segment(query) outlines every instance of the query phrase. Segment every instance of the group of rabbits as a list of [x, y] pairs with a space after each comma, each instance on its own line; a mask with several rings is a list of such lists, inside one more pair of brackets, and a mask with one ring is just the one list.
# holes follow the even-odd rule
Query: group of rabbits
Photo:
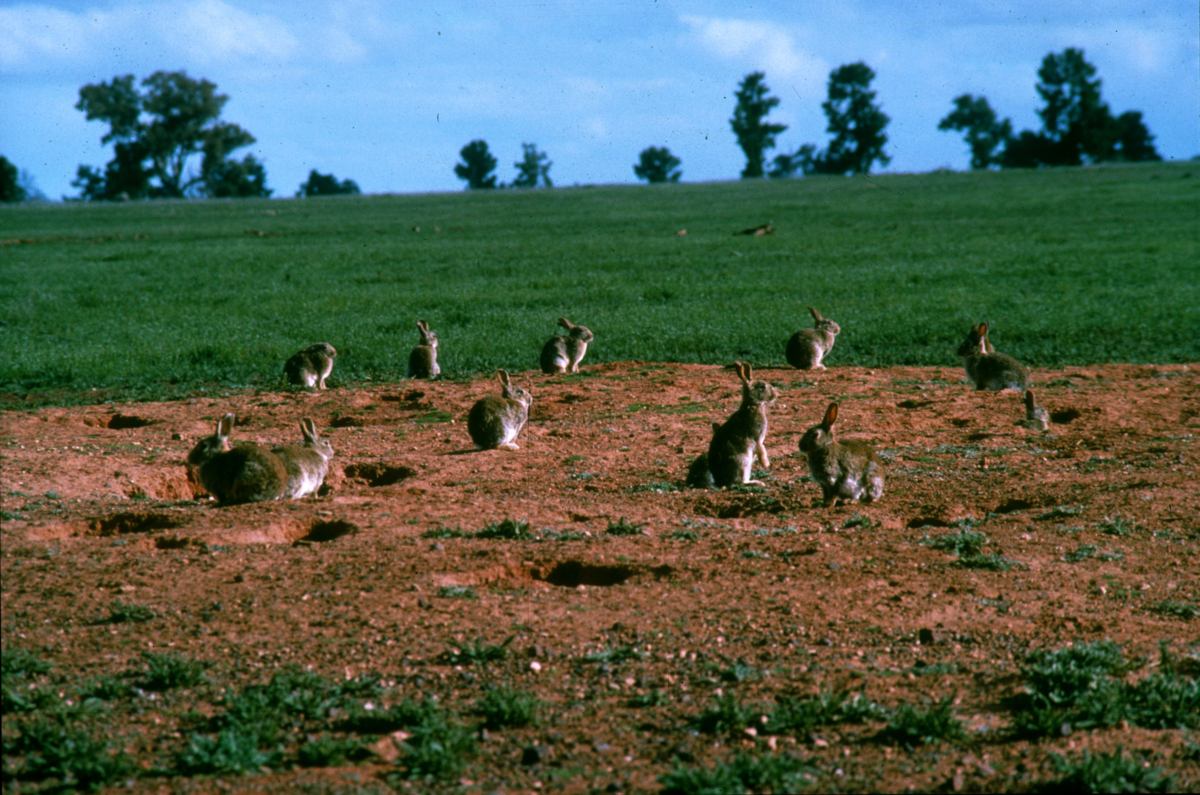
[[[215, 434], [200, 441], [187, 458], [202, 485], [222, 502], [244, 502], [300, 497], [314, 493], [322, 485], [333, 450], [308, 417], [301, 421], [303, 444], [268, 448], [255, 445], [232, 446], [229, 438], [235, 418], [229, 413], [219, 421]], [[768, 427], [767, 408], [776, 401], [777, 391], [769, 382], [754, 379], [750, 364], [734, 362], [743, 391], [739, 408], [723, 423], [714, 422], [710, 446], [689, 466], [687, 485], [699, 488], [721, 488], [741, 484], [760, 484], [751, 476], [756, 458], [764, 469], [770, 464], [764, 444]], [[856, 439], [836, 439], [833, 430], [840, 406], [830, 403], [821, 422], [808, 429], [798, 443], [814, 480], [821, 486], [825, 507], [840, 501], [875, 502], [884, 494], [884, 475], [881, 461], [870, 443]], [[969, 379], [979, 391], [1025, 390], [1026, 419], [1018, 424], [1043, 431], [1049, 426], [1046, 410], [1035, 403], [1026, 368], [1012, 357], [996, 352], [987, 337], [987, 323], [974, 325], [958, 350]], [[476, 449], [519, 449], [515, 440], [527, 421], [533, 402], [531, 391], [514, 384], [507, 370], [497, 369], [502, 393], [481, 398], [469, 409], [467, 429]], [[810, 306], [815, 327], [800, 330], [790, 338], [785, 352], [788, 363], [800, 369], [825, 369], [822, 359], [828, 355], [841, 328]], [[554, 335], [544, 346], [539, 360], [546, 374], [576, 372], [594, 335], [588, 328], [558, 318], [567, 335]], [[338, 352], [329, 343], [316, 343], [293, 355], [283, 367], [289, 382], [323, 390]], [[414, 378], [434, 378], [441, 372], [437, 362], [438, 338], [423, 319], [416, 321], [421, 342], [410, 353], [408, 375]]]

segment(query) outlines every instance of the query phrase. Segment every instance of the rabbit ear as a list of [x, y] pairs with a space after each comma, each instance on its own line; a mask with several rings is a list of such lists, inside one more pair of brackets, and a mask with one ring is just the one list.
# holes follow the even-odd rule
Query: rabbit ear
[[986, 337], [988, 332], [988, 323], [984, 322], [978, 325], [978, 334], [982, 337]]
[[747, 381], [744, 370], [744, 366], [742, 362], [738, 361], [734, 361], [733, 365], [737, 373], [740, 380], [744, 383]]
[[235, 423], [235, 415], [232, 413], [228, 413], [219, 420], [217, 428], [217, 436], [222, 439], [227, 439], [230, 435]]
[[1034, 395], [1031, 390], [1027, 390], [1024, 396], [1025, 404], [1028, 411], [1032, 412], [1036, 405]]
[[420, 331], [427, 331], [427, 326], [425, 320], [417, 320], [416, 323], [417, 326]]
[[510, 378], [508, 372], [501, 368], [497, 368], [497, 374], [501, 383], [506, 387], [510, 385]]
[[828, 428], [832, 426], [836, 420], [838, 412], [838, 405], [836, 402], [830, 404], [825, 414], [822, 424], [824, 427]]
[[742, 367], [743, 373], [742, 381], [749, 382], [752, 378], [752, 366], [748, 363], [743, 363]]
[[310, 418], [301, 418], [300, 426], [301, 426], [302, 433], [306, 440], [313, 442], [317, 441], [318, 435], [314, 421]]
[[574, 328], [574, 324], [564, 317], [560, 317], [557, 322], [558, 325], [568, 330]]
[[823, 320], [823, 318], [819, 312], [814, 308], [810, 306], [808, 308], [810, 312], [816, 321], [819, 322]]

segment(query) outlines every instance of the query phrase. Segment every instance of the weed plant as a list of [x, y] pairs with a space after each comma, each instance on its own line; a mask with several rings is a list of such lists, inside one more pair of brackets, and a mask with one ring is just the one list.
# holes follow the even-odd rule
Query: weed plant
[[496, 688], [490, 690], [476, 703], [474, 711], [483, 718], [484, 727], [491, 730], [498, 730], [511, 727], [522, 727], [534, 724], [537, 720], [540, 702], [537, 698], [527, 693], [508, 688]]
[[[675, 185], [651, 191], [642, 186], [358, 197], [323, 202], [282, 199], [4, 207], [5, 238], [35, 242], [6, 246], [0, 260], [0, 322], [6, 330], [6, 354], [0, 362], [0, 391], [33, 396], [27, 405], [132, 398], [162, 400], [203, 391], [282, 386], [282, 363], [299, 348], [324, 339], [340, 351], [330, 386], [403, 380], [416, 317], [427, 318], [441, 339], [439, 362], [446, 378], [530, 369], [560, 314], [584, 322], [598, 335], [588, 363], [631, 360], [725, 363], [735, 354], [762, 367], [783, 366], [787, 337], [810, 322], [801, 307], [813, 302], [848, 330], [831, 355], [839, 366], [955, 365], [951, 352], [972, 322], [988, 319], [998, 348], [1037, 368], [1116, 361], [1166, 363], [1200, 361], [1200, 283], [1195, 278], [1195, 192], [1184, 162], [1103, 168], [893, 175], [865, 180], [767, 180]], [[733, 241], [729, 234], [769, 206], [776, 234]]]
[[817, 780], [814, 769], [801, 760], [785, 754], [758, 756], [739, 754], [729, 761], [719, 763], [710, 769], [678, 767], [659, 777], [663, 795], [711, 795], [715, 793], [777, 792], [798, 792], [813, 785]]
[[911, 748], [943, 741], [955, 741], [966, 737], [962, 723], [953, 714], [953, 698], [948, 697], [925, 709], [918, 708], [908, 704], [902, 705], [893, 712], [887, 725], [875, 738], [880, 742]]
[[609, 523], [606, 529], [607, 535], [622, 536], [627, 536], [642, 535], [644, 525], [629, 522], [622, 516], [619, 521]]
[[206, 680], [205, 671], [209, 665], [205, 662], [192, 660], [184, 656], [171, 653], [143, 653], [146, 666], [141, 672], [139, 683], [144, 690], [155, 692], [162, 692], [173, 689], [191, 687]]
[[514, 640], [515, 636], [511, 636], [500, 644], [488, 644], [479, 638], [471, 644], [462, 644], [458, 647], [453, 647], [442, 656], [442, 661], [449, 665], [481, 665], [506, 659], [508, 655], [508, 646]]
[[490, 524], [475, 533], [475, 537], [481, 539], [508, 540], [522, 541], [527, 540], [533, 540], [535, 536], [531, 529], [528, 521], [518, 521], [507, 518], [498, 522]]
[[1119, 747], [1113, 754], [1101, 753], [1093, 754], [1087, 750], [1077, 760], [1070, 760], [1057, 754], [1050, 754], [1059, 778], [1043, 784], [1037, 788], [1037, 792], [1054, 793], [1153, 793], [1177, 791], [1173, 776], [1166, 775], [1160, 770], [1124, 754]]

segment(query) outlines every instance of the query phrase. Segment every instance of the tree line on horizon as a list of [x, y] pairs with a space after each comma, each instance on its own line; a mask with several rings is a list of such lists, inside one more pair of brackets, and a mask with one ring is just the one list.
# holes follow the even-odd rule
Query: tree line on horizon
[[[270, 197], [264, 164], [251, 154], [237, 160], [232, 153], [256, 142], [242, 126], [219, 120], [229, 96], [216, 93], [216, 84], [178, 72], [158, 71], [141, 81], [139, 91], [133, 74], [82, 87], [76, 109], [109, 126], [100, 143], [114, 145], [114, 156], [103, 170], [81, 164], [71, 185], [81, 190], [77, 199], [88, 201], [194, 197], [215, 198]], [[953, 99], [953, 109], [938, 123], [938, 130], [962, 133], [971, 153], [972, 170], [1073, 166], [1114, 161], [1161, 161], [1141, 111], [1127, 111], [1115, 116], [1101, 96], [1101, 81], [1081, 49], [1046, 54], [1037, 73], [1042, 130], [1014, 133], [1010, 118], [1000, 119], [985, 97], [963, 94]], [[828, 121], [829, 144], [819, 150], [812, 142], [766, 160], [787, 125], [769, 122], [767, 116], [781, 101], [772, 95], [761, 70], [746, 75], [739, 84], [730, 127], [747, 161], [740, 178], [868, 174], [876, 163], [886, 166], [892, 158], [884, 151], [890, 119], [879, 107], [871, 84], [877, 74], [864, 62], [840, 66], [830, 73], [822, 109]], [[533, 143], [522, 143], [523, 159], [514, 163], [518, 174], [507, 186], [494, 175], [497, 162], [483, 139], [475, 139], [462, 148], [454, 172], [470, 189], [553, 187], [549, 174], [553, 162]], [[679, 182], [682, 161], [663, 145], [644, 148], [633, 168], [636, 177], [649, 183]], [[0, 203], [43, 198], [30, 176], [0, 155]], [[312, 170], [296, 197], [361, 193], [357, 183]], [[191, 166], [198, 155], [199, 171]]]

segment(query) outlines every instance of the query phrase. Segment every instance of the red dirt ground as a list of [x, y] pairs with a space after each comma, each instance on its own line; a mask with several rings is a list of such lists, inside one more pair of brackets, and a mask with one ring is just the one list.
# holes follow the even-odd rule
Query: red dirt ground
[[[1122, 726], [1038, 741], [1006, 738], [1021, 659], [1028, 651], [1108, 638], [1156, 666], [1165, 641], [1193, 676], [1200, 665], [1200, 623], [1152, 609], [1158, 604], [1200, 604], [1200, 490], [1196, 489], [1200, 393], [1197, 367], [1112, 365], [1033, 371], [1038, 397], [1055, 419], [1046, 433], [1023, 429], [1021, 395], [973, 392], [958, 368], [762, 370], [780, 391], [766, 444], [772, 465], [765, 487], [706, 492], [682, 488], [688, 462], [707, 446], [711, 425], [736, 409], [740, 389], [731, 369], [692, 365], [621, 363], [587, 366], [574, 377], [531, 375], [535, 402], [518, 451], [472, 451], [464, 419], [474, 400], [498, 389], [494, 380], [416, 382], [313, 393], [261, 391], [154, 404], [99, 405], [1, 413], [3, 647], [34, 649], [65, 679], [126, 672], [146, 649], [167, 649], [212, 663], [210, 677], [232, 687], [262, 680], [279, 665], [299, 664], [338, 679], [376, 672], [395, 684], [394, 698], [432, 694], [465, 712], [488, 683], [507, 683], [545, 701], [538, 726], [485, 733], [461, 777], [441, 786], [462, 791], [647, 791], [674, 765], [709, 766], [737, 751], [785, 750], [812, 762], [820, 790], [1025, 789], [1054, 776], [1049, 755], [1122, 749], [1172, 773], [1183, 791], [1200, 788], [1195, 735]], [[951, 697], [970, 739], [903, 750], [870, 739], [881, 726], [837, 726], [809, 737], [696, 733], [688, 721], [723, 692], [754, 704], [829, 689], [861, 691], [887, 708]], [[222, 508], [203, 496], [183, 465], [190, 447], [228, 411], [238, 415], [237, 441], [299, 442], [299, 419], [311, 416], [337, 451], [321, 497]], [[834, 398], [842, 402], [837, 431], [870, 440], [886, 455], [887, 492], [877, 505], [823, 508], [796, 443]], [[375, 757], [356, 765], [208, 779], [138, 777], [134, 791], [384, 792], [389, 760]], [[174, 722], [181, 708], [114, 718], [112, 729], [144, 767], [182, 742]], [[991, 552], [1019, 565], [1008, 572], [967, 569], [921, 540], [952, 532], [962, 519], [976, 519]], [[448, 648], [478, 640], [497, 645], [512, 637], [508, 659], [475, 670], [442, 663]], [[538, 541], [422, 537], [438, 527], [473, 532], [505, 518], [528, 521]], [[153, 608], [160, 617], [145, 624], [104, 625], [94, 621], [116, 599]], [[589, 653], [628, 645], [644, 656], [610, 665], [588, 662]], [[605, 532], [622, 519], [643, 529], [630, 537]], [[477, 599], [446, 598], [447, 586], [471, 586]], [[1098, 555], [1070, 564], [1063, 556], [1091, 544]], [[739, 662], [756, 672], [743, 680], [720, 674]], [[630, 697], [656, 692], [657, 703], [629, 708]], [[532, 764], [521, 760], [529, 746], [541, 749]]]

